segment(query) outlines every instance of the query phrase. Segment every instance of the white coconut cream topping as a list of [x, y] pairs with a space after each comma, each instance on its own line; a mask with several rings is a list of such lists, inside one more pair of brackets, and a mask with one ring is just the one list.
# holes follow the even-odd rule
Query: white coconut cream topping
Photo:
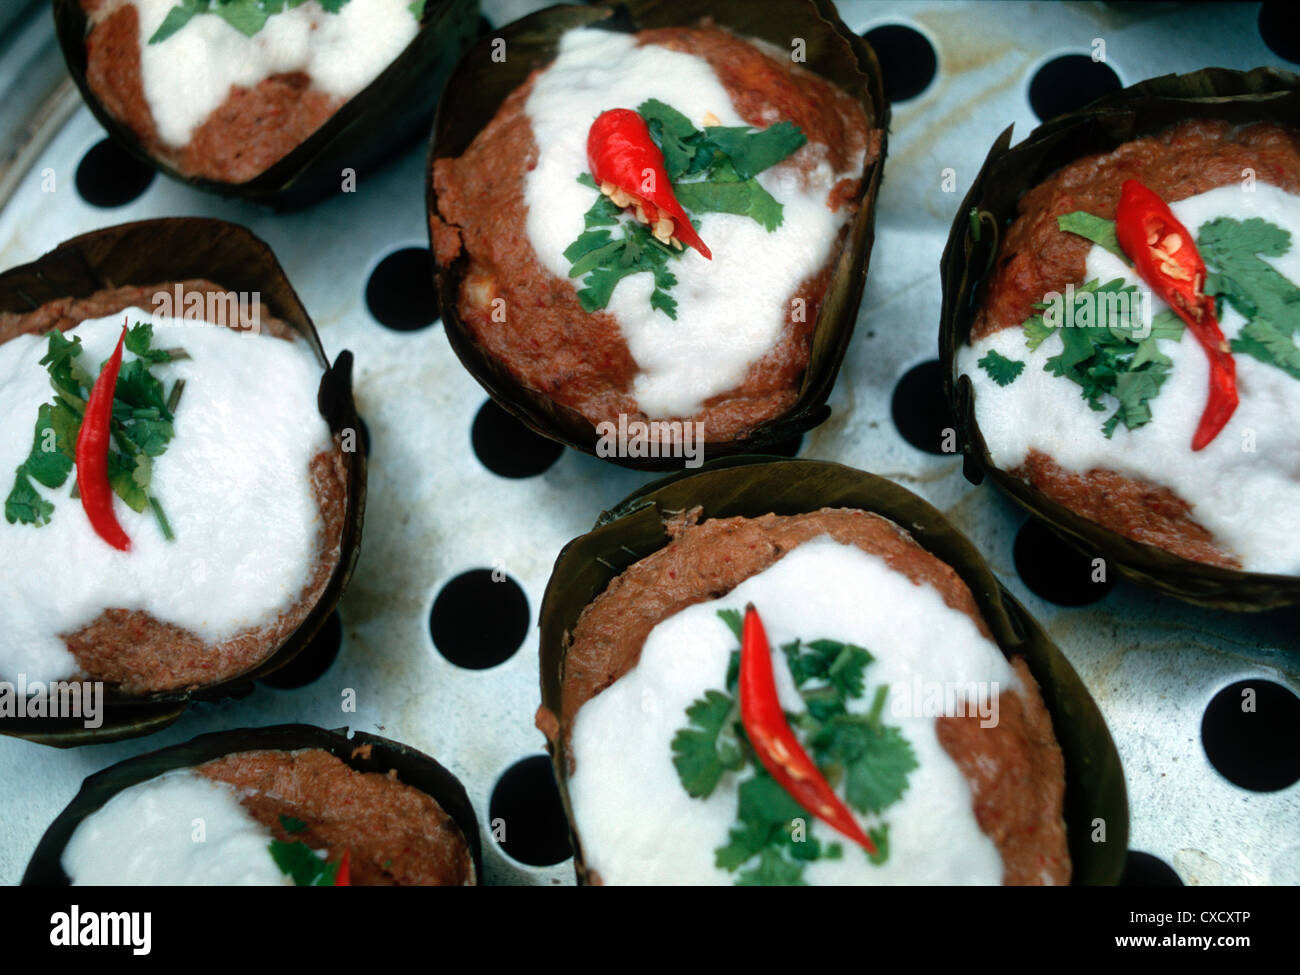
[[[1020, 328], [1007, 328], [960, 350], [957, 367], [974, 383], [976, 419], [997, 467], [1010, 470], [1024, 462], [1031, 448], [1046, 454], [1067, 470], [1082, 472], [1101, 468], [1167, 487], [1192, 506], [1191, 517], [1212, 533], [1219, 547], [1237, 555], [1246, 571], [1300, 574], [1300, 438], [1295, 435], [1294, 418], [1300, 415], [1300, 382], [1275, 366], [1241, 353], [1235, 355], [1240, 403], [1231, 420], [1205, 449], [1193, 453], [1191, 441], [1207, 401], [1209, 360], [1194, 336], [1185, 331], [1180, 342], [1159, 341], [1160, 350], [1174, 361], [1166, 381], [1151, 403], [1152, 421], [1132, 431], [1120, 425], [1108, 441], [1100, 430], [1108, 414], [1091, 411], [1076, 384], [1043, 371], [1046, 360], [1060, 351], [1060, 339], [1050, 337], [1031, 353]], [[1291, 248], [1284, 256], [1263, 258], [1290, 281], [1300, 283], [1300, 197], [1260, 182], [1251, 193], [1232, 184], [1171, 204], [1172, 211], [1195, 237], [1203, 224], [1219, 217], [1262, 217], [1291, 233]], [[1123, 278], [1143, 291], [1151, 290], [1114, 255], [1095, 245], [1087, 257], [1087, 280]], [[976, 363], [990, 349], [1027, 364], [1020, 377], [1001, 388]], [[1241, 314], [1225, 303], [1219, 325], [1229, 341], [1247, 324]], [[1152, 295], [1153, 314], [1169, 307]]]
[[[641, 409], [652, 418], [684, 418], [699, 413], [705, 400], [740, 385], [750, 365], [770, 350], [780, 338], [799, 285], [824, 265], [847, 213], [828, 209], [827, 196], [838, 180], [860, 173], [861, 153], [851, 173], [834, 173], [826, 159], [825, 145], [809, 144], [799, 151], [809, 160], [820, 160], [807, 179], [780, 165], [755, 177], [784, 207], [784, 223], [771, 234], [747, 216], [706, 212], [693, 222], [713, 255], [711, 262], [691, 248], [669, 268], [678, 280], [671, 293], [678, 303], [676, 321], [649, 305], [653, 284], [650, 274], [631, 274], [618, 283], [606, 310], [615, 317], [639, 370], [632, 391]], [[594, 202], [593, 189], [576, 181], [588, 169], [587, 136], [590, 124], [604, 110], [636, 107], [654, 97], [680, 111], [700, 128], [712, 117], [721, 125], [744, 126], [729, 94], [705, 59], [654, 45], [638, 46], [630, 35], [583, 28], [564, 34], [556, 61], [539, 76], [525, 105], [538, 149], [537, 166], [526, 176], [527, 234], [543, 267], [567, 280], [571, 265], [562, 253], [584, 230], [583, 215]]]
[[240, 804], [236, 788], [228, 784], [211, 780], [190, 769], [176, 770], [124, 789], [78, 825], [62, 854], [61, 865], [74, 885], [150, 885], [154, 886], [233, 885], [292, 885], [292, 879], [280, 871], [269, 852], [272, 834]]
[[[74, 633], [109, 608], [144, 611], [216, 643], [248, 628], [268, 625], [297, 602], [316, 564], [320, 518], [308, 470], [313, 457], [332, 446], [329, 431], [315, 404], [322, 371], [308, 345], [132, 310], [85, 322], [66, 334], [82, 339], [81, 363], [94, 376], [113, 350], [124, 322], [153, 321], [155, 348], [183, 347], [192, 358], [153, 366], [152, 371], [169, 391], [176, 378], [186, 380], [174, 421], [175, 436], [154, 463], [151, 490], [166, 514], [176, 539], [166, 541], [152, 512], [137, 513], [114, 497], [114, 512], [132, 542], [131, 552], [119, 552], [97, 536], [78, 499], [72, 498], [75, 470], [60, 489], [36, 488], [55, 508], [48, 525], [0, 522], [0, 677], [45, 681], [73, 676], [78, 670], [60, 635]], [[0, 473], [7, 496], [16, 470], [31, 452], [38, 408], [53, 398], [48, 371], [39, 362], [48, 347], [46, 338], [26, 334], [0, 345]]]
[[[914, 584], [879, 558], [825, 536], [804, 543], [721, 599], [694, 605], [660, 623], [646, 639], [638, 665], [580, 709], [571, 734], [575, 769], [568, 785], [587, 863], [609, 884], [731, 884], [738, 876], [715, 866], [714, 850], [725, 845], [737, 814], [737, 788], [753, 771], [726, 774], [708, 799], [690, 798], [673, 764], [672, 738], [688, 724], [686, 709], [709, 689], [723, 690], [729, 658], [738, 641], [716, 611], [755, 603], [770, 639], [779, 696], [787, 713], [805, 710], [779, 646], [793, 640], [832, 639], [864, 646], [876, 659], [866, 669], [867, 694], [849, 703], [850, 712], [866, 713], [876, 685], [890, 686], [884, 723], [898, 727], [913, 748], [918, 764], [901, 799], [883, 811], [889, 826], [889, 858], [881, 865], [871, 865], [862, 849], [810, 815], [809, 834], [824, 843], [843, 842], [843, 859], [821, 859], [807, 865], [804, 878], [810, 884], [1000, 884], [1003, 872], [1000, 854], [975, 821], [969, 783], [938, 742], [933, 713], [912, 704], [916, 687], [942, 684], [1018, 689], [1019, 681], [996, 645], [983, 637], [969, 617], [948, 607], [934, 587]], [[878, 825], [880, 817], [859, 817], [866, 829]]]
[[314, 1], [270, 16], [258, 32], [249, 37], [215, 14], [197, 14], [178, 31], [154, 45], [148, 42], [180, 0], [132, 0], [139, 13], [140, 67], [144, 92], [162, 141], [176, 147], [187, 145], [195, 129], [226, 101], [233, 86], [252, 88], [271, 75], [300, 72], [308, 74], [314, 88], [343, 100], [353, 97], [373, 81], [414, 38], [419, 28], [406, 0], [350, 0], [336, 13], [327, 13]]

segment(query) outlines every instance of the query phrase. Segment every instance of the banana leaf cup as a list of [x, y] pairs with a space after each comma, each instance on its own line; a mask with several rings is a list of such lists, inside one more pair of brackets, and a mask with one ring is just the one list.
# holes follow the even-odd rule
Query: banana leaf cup
[[1110, 152], [1127, 141], [1154, 134], [1180, 122], [1201, 118], [1240, 124], [1255, 122], [1294, 123], [1300, 116], [1300, 76], [1268, 67], [1245, 72], [1212, 68], [1188, 74], [1157, 77], [1103, 97], [1080, 110], [1047, 121], [1013, 147], [1010, 127], [998, 137], [955, 217], [941, 263], [943, 297], [939, 344], [945, 393], [952, 408], [964, 454], [965, 476], [976, 485], [986, 477], [1073, 547], [1091, 557], [1101, 557], [1122, 576], [1138, 584], [1202, 606], [1232, 610], [1260, 610], [1300, 603], [1300, 578], [1234, 570], [1182, 557], [1162, 548], [1134, 540], [1081, 515], [1021, 479], [996, 466], [976, 421], [974, 392], [969, 378], [958, 374], [957, 354], [968, 342], [976, 314], [983, 302], [1003, 235], [1014, 219], [1021, 196], [1064, 166], [1091, 154]]
[[[359, 442], [359, 421], [352, 393], [352, 353], [344, 349], [330, 366], [314, 325], [270, 248], [246, 228], [220, 220], [201, 218], [168, 218], [125, 224], [88, 233], [67, 241], [35, 261], [0, 274], [0, 312], [26, 313], [57, 299], [85, 297], [106, 288], [205, 278], [237, 293], [258, 293], [267, 311], [308, 344], [323, 371], [316, 406], [334, 436]], [[253, 690], [254, 682], [286, 665], [306, 649], [335, 608], [349, 580], [358, 557], [366, 497], [366, 466], [364, 449], [343, 450], [345, 497], [338, 563], [302, 622], [267, 656], [246, 672], [194, 689], [131, 695], [110, 684], [104, 688], [101, 727], [85, 728], [82, 717], [0, 717], [0, 733], [62, 748], [111, 741], [152, 733], [178, 720], [192, 701], [243, 697]], [[14, 675], [0, 675], [0, 680], [12, 680]]]
[[183, 172], [151, 150], [133, 128], [107, 109], [87, 80], [87, 49], [88, 19], [80, 0], [52, 0], [56, 32], [69, 71], [90, 110], [117, 144], [148, 166], [176, 180], [206, 192], [285, 209], [302, 207], [340, 189], [346, 170], [360, 174], [384, 162], [391, 152], [427, 129], [439, 94], [454, 62], [479, 32], [479, 0], [427, 0], [417, 34], [394, 61], [291, 151], [258, 174], [241, 182], [229, 182]]
[[125, 760], [86, 777], [79, 792], [46, 830], [29, 862], [21, 883], [26, 886], [68, 886], [70, 881], [61, 864], [63, 852], [80, 823], [123, 790], [173, 770], [188, 768], [235, 753], [256, 750], [289, 751], [321, 748], [357, 772], [386, 775], [395, 770], [399, 781], [430, 796], [455, 822], [466, 840], [474, 864], [476, 883], [482, 879], [481, 842], [477, 816], [463, 785], [452, 773], [428, 755], [387, 738], [345, 728], [330, 730], [308, 725], [292, 724], [224, 731], [199, 736], [180, 744]]
[[[840, 20], [829, 0], [792, 0], [778, 9], [744, 0], [717, 0], [704, 5], [685, 0], [628, 0], [614, 4], [553, 6], [517, 21], [484, 38], [460, 60], [447, 86], [459, 96], [439, 104], [426, 172], [431, 241], [435, 242], [439, 211], [432, 171], [436, 160], [460, 156], [487, 125], [510, 93], [556, 57], [560, 35], [571, 29], [592, 26], [622, 32], [695, 25], [704, 17], [742, 37], [758, 38], [788, 49], [792, 36], [806, 41], [806, 68], [838, 85], [863, 107], [870, 129], [880, 130], [880, 153], [865, 163], [857, 209], [832, 270], [813, 333], [809, 362], [800, 382], [797, 402], [782, 414], [758, 424], [744, 438], [704, 443], [704, 456], [712, 457], [760, 451], [796, 437], [829, 417], [827, 403], [856, 322], [874, 236], [875, 203], [885, 159], [890, 108], [884, 96], [879, 62], [870, 47]], [[447, 339], [465, 367], [501, 407], [538, 434], [596, 456], [599, 435], [591, 420], [523, 382], [478, 343], [459, 313], [460, 293], [469, 262], [463, 253], [446, 265], [435, 258], [433, 270]], [[645, 470], [682, 469], [682, 461], [664, 457], [610, 457], [615, 464]], [[502, 42], [509, 53], [504, 62], [492, 56]]]
[[[826, 507], [859, 509], [879, 514], [907, 530], [921, 547], [954, 569], [968, 587], [994, 639], [1007, 656], [1022, 655], [1039, 687], [1064, 757], [1065, 775], [1064, 815], [1075, 884], [1114, 884], [1122, 874], [1128, 835], [1128, 804], [1120, 759], [1099, 708], [1062, 653], [1017, 601], [1002, 587], [974, 546], [928, 503], [893, 482], [837, 463], [750, 456], [709, 462], [697, 473], [671, 475], [639, 490], [599, 517], [592, 531], [569, 542], [558, 556], [540, 612], [540, 665], [542, 709], [556, 717], [547, 741], [568, 818], [579, 884], [591, 882], [568, 792], [568, 728], [558, 716], [567, 714], [564, 686], [565, 656], [581, 612], [627, 567], [664, 547], [670, 541], [664, 523], [672, 516], [699, 506], [701, 522], [714, 518], [802, 514]], [[1093, 842], [1098, 819], [1106, 824], [1104, 841]]]

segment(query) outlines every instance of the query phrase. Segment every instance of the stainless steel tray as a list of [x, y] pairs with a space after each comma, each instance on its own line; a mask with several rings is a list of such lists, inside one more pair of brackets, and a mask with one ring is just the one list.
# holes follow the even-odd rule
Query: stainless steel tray
[[[0, 738], [0, 882], [16, 884], [41, 833], [89, 774], [115, 761], [220, 728], [294, 721], [377, 732], [430, 752], [463, 779], [483, 825], [488, 883], [572, 884], [571, 863], [527, 866], [490, 841], [493, 817], [504, 820], [507, 846], [517, 852], [565, 843], [544, 783], [522, 775], [493, 792], [515, 762], [542, 754], [543, 740], [531, 723], [538, 702], [536, 614], [553, 559], [565, 541], [589, 528], [599, 512], [650, 479], [568, 450], [538, 476], [511, 479], [492, 473], [476, 455], [471, 432], [485, 396], [456, 360], [438, 326], [399, 332], [376, 323], [364, 298], [372, 270], [394, 250], [426, 246], [423, 146], [414, 147], [347, 193], [290, 216], [216, 199], [158, 177], [135, 201], [111, 209], [89, 205], [76, 190], [76, 167], [103, 134], [65, 76], [45, 4], [37, 4], [2, 31], [0, 60], [0, 268], [27, 262], [70, 236], [104, 225], [162, 215], [211, 215], [246, 224], [272, 245], [315, 321], [330, 356], [347, 347], [357, 353], [357, 400], [372, 437], [369, 504], [361, 560], [341, 608], [343, 638], [337, 659], [321, 678], [294, 691], [261, 687], [244, 700], [196, 707], [168, 730], [147, 739], [62, 751]], [[855, 339], [833, 397], [831, 420], [805, 437], [799, 455], [838, 460], [897, 480], [934, 502], [975, 539], [1007, 586], [1043, 622], [1094, 693], [1116, 738], [1127, 774], [1132, 814], [1131, 848], [1157, 856], [1187, 883], [1300, 883], [1300, 786], [1258, 793], [1234, 786], [1208, 762], [1201, 740], [1202, 716], [1215, 693], [1241, 679], [1260, 678], [1300, 690], [1296, 611], [1241, 616], [1197, 610], [1122, 584], [1088, 607], [1060, 607], [1035, 595], [1018, 573], [1012, 550], [1025, 516], [991, 488], [966, 483], [957, 458], [920, 451], [901, 436], [890, 409], [901, 377], [936, 355], [940, 296], [937, 266], [953, 214], [994, 137], [1011, 122], [1021, 138], [1037, 123], [1028, 94], [1036, 70], [1062, 54], [1093, 54], [1099, 39], [1120, 82], [1206, 66], [1286, 65], [1260, 39], [1255, 5], [1147, 5], [1039, 3], [881, 3], [843, 0], [840, 14], [857, 31], [897, 23], [921, 32], [937, 55], [937, 74], [920, 95], [896, 103], [877, 221], [878, 237]], [[430, 633], [430, 607], [448, 580], [477, 568], [517, 581], [528, 602], [529, 624], [517, 652], [488, 670], [458, 667], [438, 652]], [[546, 4], [487, 0], [484, 13], [499, 25]], [[934, 396], [921, 381], [903, 411], [923, 416]], [[470, 624], [500, 617], [496, 602], [467, 606]], [[526, 444], [497, 438], [494, 454], [517, 459]], [[356, 713], [340, 710], [346, 688], [357, 691]], [[923, 72], [924, 53], [904, 60], [907, 73]]]

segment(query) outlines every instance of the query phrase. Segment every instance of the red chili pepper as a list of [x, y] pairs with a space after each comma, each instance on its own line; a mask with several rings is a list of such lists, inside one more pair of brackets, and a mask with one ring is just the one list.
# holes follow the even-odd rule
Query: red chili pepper
[[350, 886], [350, 850], [346, 849], [340, 861], [335, 880], [334, 886]]
[[115, 350], [105, 364], [88, 397], [85, 412], [76, 442], [75, 457], [78, 489], [83, 507], [96, 533], [111, 546], [122, 551], [130, 551], [131, 542], [115, 516], [113, 508], [113, 493], [108, 477], [107, 464], [114, 393], [120, 368], [127, 329], [125, 324]]
[[663, 154], [651, 137], [647, 123], [637, 112], [627, 109], [612, 109], [598, 116], [589, 129], [587, 148], [590, 172], [600, 188], [620, 206], [635, 205], [639, 218], [653, 229], [657, 238], [666, 243], [674, 237], [694, 248], [706, 258], [711, 260], [711, 251], [698, 236], [674, 194], [664, 164]]
[[760, 616], [751, 603], [746, 609], [742, 633], [741, 657], [738, 684], [742, 722], [750, 741], [764, 766], [800, 806], [873, 854], [877, 852], [874, 844], [864, 832], [846, 805], [841, 801], [797, 739], [786, 718], [778, 697], [773, 672], [770, 646]]
[[1192, 236], [1158, 195], [1140, 182], [1131, 179], [1124, 182], [1116, 214], [1116, 234], [1122, 248], [1133, 260], [1139, 274], [1187, 325], [1207, 354], [1210, 364], [1210, 388], [1207, 402], [1193, 439], [1192, 448], [1196, 452], [1208, 445], [1226, 425], [1238, 405], [1235, 362], [1216, 318], [1214, 300], [1203, 292], [1207, 269]]

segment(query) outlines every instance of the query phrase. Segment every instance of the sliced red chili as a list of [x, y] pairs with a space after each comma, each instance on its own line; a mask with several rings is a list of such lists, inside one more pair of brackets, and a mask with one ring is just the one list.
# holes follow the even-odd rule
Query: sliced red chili
[[773, 670], [770, 646], [760, 616], [751, 603], [746, 609], [742, 632], [741, 660], [738, 681], [741, 718], [748, 737], [762, 763], [776, 780], [800, 806], [873, 854], [877, 852], [874, 844], [865, 833], [847, 806], [840, 799], [797, 739], [786, 718], [778, 697]]
[[1129, 179], [1124, 182], [1116, 214], [1116, 234], [1121, 246], [1133, 261], [1139, 274], [1186, 324], [1208, 355], [1210, 366], [1210, 387], [1206, 405], [1193, 438], [1192, 450], [1201, 450], [1211, 442], [1229, 421], [1239, 402], [1236, 381], [1235, 359], [1217, 321], [1214, 300], [1203, 292], [1206, 275], [1206, 267], [1191, 235], [1159, 195], [1138, 181]]
[[102, 539], [117, 550], [128, 551], [132, 544], [115, 516], [113, 505], [113, 493], [108, 476], [107, 465], [114, 394], [122, 359], [127, 328], [125, 324], [114, 352], [104, 365], [90, 392], [76, 443], [75, 456], [77, 483], [82, 505], [93, 528]]
[[637, 112], [627, 109], [612, 109], [600, 114], [590, 127], [587, 146], [589, 168], [592, 176], [603, 191], [620, 206], [635, 206], [638, 218], [652, 227], [656, 237], [666, 243], [674, 238], [694, 248], [706, 258], [711, 260], [711, 252], [699, 237], [675, 196], [665, 168], [663, 154], [651, 137], [647, 123]]
[[335, 879], [334, 886], [350, 886], [350, 850], [345, 849], [339, 864]]

